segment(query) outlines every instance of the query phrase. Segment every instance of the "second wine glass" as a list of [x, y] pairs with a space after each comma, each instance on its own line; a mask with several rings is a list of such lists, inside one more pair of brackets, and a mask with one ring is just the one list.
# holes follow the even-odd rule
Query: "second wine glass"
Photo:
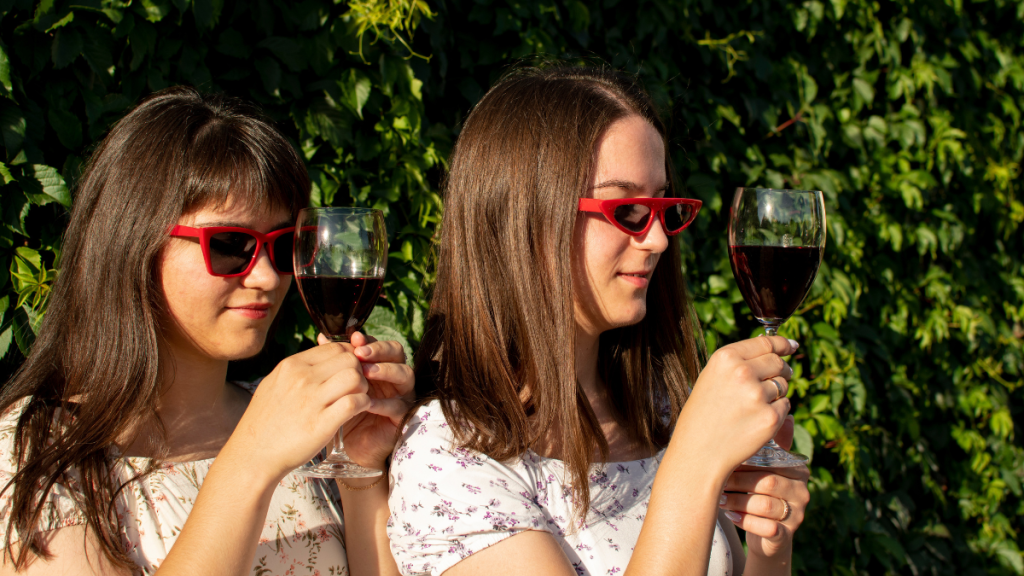
[[[388, 245], [383, 215], [380, 211], [364, 208], [328, 208], [301, 209], [296, 223], [293, 253], [294, 272], [301, 296], [318, 330], [333, 341], [348, 342], [352, 334], [360, 329], [374, 308], [381, 291], [386, 269]], [[356, 478], [381, 475], [382, 471], [364, 467], [352, 461], [345, 451], [342, 430], [338, 429], [327, 458], [318, 464], [304, 466], [296, 471], [302, 475], [315, 477]]]

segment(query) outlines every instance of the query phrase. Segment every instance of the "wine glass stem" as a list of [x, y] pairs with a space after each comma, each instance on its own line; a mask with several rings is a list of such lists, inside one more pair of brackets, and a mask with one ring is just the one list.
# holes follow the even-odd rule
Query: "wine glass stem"
[[765, 335], [768, 336], [776, 336], [778, 331], [779, 325], [775, 324], [775, 325], [768, 324], [764, 325]]
[[325, 460], [329, 462], [344, 462], [351, 461], [344, 449], [342, 428], [339, 428], [336, 432], [331, 447], [331, 452]]

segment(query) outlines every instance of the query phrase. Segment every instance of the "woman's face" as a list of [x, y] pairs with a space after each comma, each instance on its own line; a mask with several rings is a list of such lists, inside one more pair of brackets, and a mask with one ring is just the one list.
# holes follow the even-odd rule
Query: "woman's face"
[[[290, 277], [279, 275], [273, 267], [265, 246], [260, 250], [256, 264], [249, 274], [230, 278], [213, 276], [208, 273], [198, 239], [171, 237], [162, 252], [158, 265], [159, 279], [165, 300], [168, 316], [163, 338], [179, 357], [195, 356], [219, 360], [237, 360], [254, 356], [262, 349], [270, 324], [276, 315], [290, 285]], [[199, 210], [181, 217], [177, 224], [195, 227], [230, 226], [247, 228], [264, 233], [293, 225], [289, 212], [285, 210], [257, 213], [239, 206], [230, 199], [225, 206]]]
[[[644, 236], [629, 236], [618, 229], [601, 214], [579, 212], [574, 233], [573, 282], [575, 316], [578, 329], [587, 334], [596, 335], [614, 328], [635, 324], [643, 319], [647, 311], [646, 299], [649, 282], [660, 255], [669, 245], [659, 217]], [[661, 136], [651, 124], [637, 116], [629, 116], [612, 124], [597, 143], [596, 164], [589, 195], [597, 199], [612, 199], [634, 197], [663, 197], [668, 184], [665, 168], [665, 150]]]

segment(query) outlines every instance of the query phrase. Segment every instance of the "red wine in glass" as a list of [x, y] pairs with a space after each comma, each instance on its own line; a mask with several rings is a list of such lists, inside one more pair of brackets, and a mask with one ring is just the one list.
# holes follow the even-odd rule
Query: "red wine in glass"
[[[294, 271], [300, 293], [314, 323], [324, 335], [334, 341], [348, 342], [352, 334], [361, 327], [372, 311], [381, 292], [387, 259], [387, 239], [382, 212], [364, 208], [308, 208], [300, 211], [297, 221], [293, 250]], [[381, 475], [383, 471], [366, 468], [352, 461], [344, 450], [343, 435], [340, 428], [334, 438], [329, 454], [321, 463], [302, 467], [295, 471], [302, 475], [315, 477], [356, 478]]]
[[741, 292], [756, 318], [765, 323], [781, 323], [795, 312], [808, 293], [815, 277], [822, 257], [823, 249], [815, 246], [729, 246], [731, 264]]
[[383, 286], [383, 278], [347, 277], [312, 275], [296, 275], [299, 290], [314, 323], [321, 333], [333, 339], [343, 338], [347, 341], [355, 331], [359, 330], [374, 308]]
[[[775, 336], [779, 326], [796, 311], [810, 290], [822, 259], [826, 236], [824, 199], [821, 191], [783, 190], [756, 188], [737, 188], [731, 208], [728, 233], [730, 262], [742, 295], [768, 336]], [[743, 464], [752, 466], [781, 467], [803, 466], [808, 457], [786, 451], [771, 440]]]

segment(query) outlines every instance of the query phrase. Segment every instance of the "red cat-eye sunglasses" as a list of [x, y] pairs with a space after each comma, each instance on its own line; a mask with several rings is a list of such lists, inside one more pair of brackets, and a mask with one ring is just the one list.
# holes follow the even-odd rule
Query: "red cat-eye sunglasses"
[[293, 247], [294, 227], [283, 228], [264, 234], [254, 230], [238, 227], [206, 227], [198, 228], [176, 225], [168, 232], [171, 237], [191, 237], [198, 238], [209, 274], [220, 277], [231, 277], [249, 274], [255, 266], [260, 251], [266, 243], [273, 268], [281, 275], [293, 275], [292, 251]]
[[626, 198], [603, 200], [588, 198], [580, 198], [577, 210], [584, 212], [601, 213], [622, 232], [632, 236], [641, 236], [649, 230], [656, 217], [660, 217], [661, 222], [666, 235], [675, 235], [690, 225], [697, 215], [702, 204], [700, 200], [680, 198]]

